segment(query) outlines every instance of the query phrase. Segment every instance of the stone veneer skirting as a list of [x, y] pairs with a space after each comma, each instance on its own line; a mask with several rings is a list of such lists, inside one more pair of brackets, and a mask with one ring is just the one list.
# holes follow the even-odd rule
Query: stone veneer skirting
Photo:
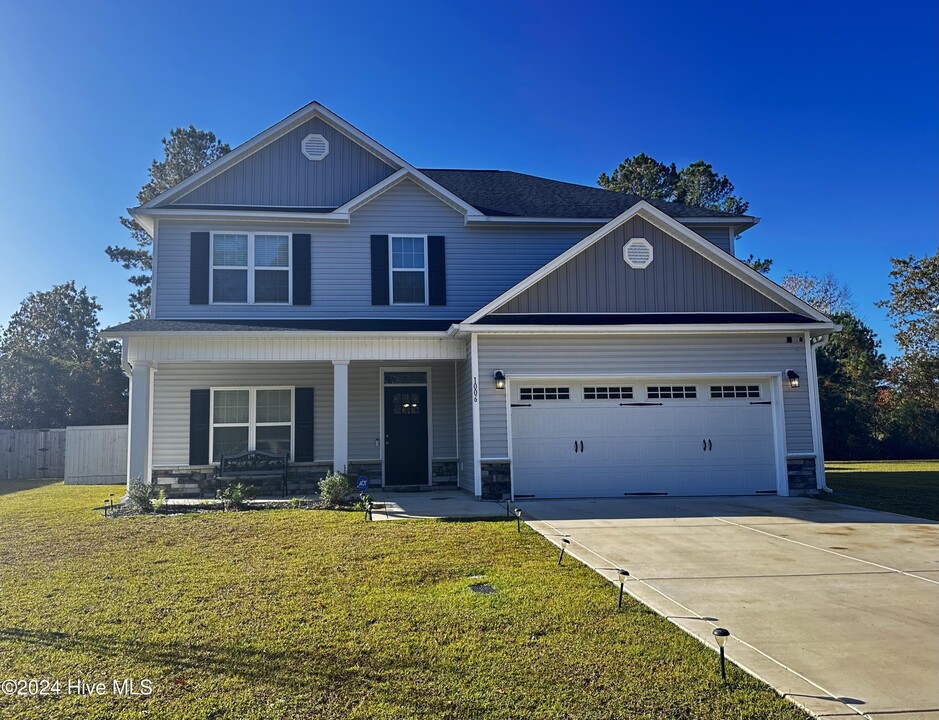
[[[211, 465], [201, 466], [184, 466], [155, 468], [152, 472], [152, 481], [157, 488], [165, 491], [167, 497], [178, 498], [214, 498], [218, 487], [216, 466]], [[313, 494], [318, 492], [318, 483], [333, 468], [331, 463], [288, 464], [287, 479], [287, 495]], [[382, 484], [382, 463], [373, 461], [351, 461], [347, 473], [354, 483], [362, 476], [368, 477], [370, 488], [380, 488]], [[432, 461], [432, 486], [457, 486], [458, 464], [456, 460]], [[266, 495], [280, 495], [280, 479], [256, 479], [251, 482], [258, 487], [258, 493]], [[508, 471], [506, 463], [506, 492], [508, 492]]]
[[501, 500], [510, 496], [511, 490], [510, 465], [509, 461], [482, 461], [481, 466], [481, 498], [487, 500]]
[[816, 457], [788, 457], [787, 462], [787, 476], [790, 495], [811, 495], [817, 493], [818, 481], [816, 470]]
[[[176, 498], [214, 498], [219, 485], [217, 481], [217, 468], [211, 464], [206, 466], [186, 466], [155, 468], [152, 472], [152, 482], [159, 489], [164, 490], [167, 497]], [[332, 468], [331, 463], [305, 463], [288, 465], [287, 476], [287, 495], [316, 494], [320, 482]], [[281, 495], [281, 483], [280, 479], [265, 478], [251, 479], [251, 483], [257, 486], [260, 495]]]

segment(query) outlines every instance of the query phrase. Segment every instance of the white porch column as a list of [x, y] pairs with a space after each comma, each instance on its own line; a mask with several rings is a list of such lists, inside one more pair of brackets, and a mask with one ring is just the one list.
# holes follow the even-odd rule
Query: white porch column
[[348, 467], [348, 433], [349, 423], [348, 419], [349, 401], [348, 375], [349, 365], [349, 360], [334, 360], [334, 394], [333, 463], [335, 472], [346, 472]]
[[146, 481], [150, 481], [151, 469], [152, 403], [153, 379], [155, 371], [155, 362], [137, 361], [133, 366], [130, 374], [129, 393], [128, 472], [127, 482], [129, 487], [131, 481], [139, 477]]

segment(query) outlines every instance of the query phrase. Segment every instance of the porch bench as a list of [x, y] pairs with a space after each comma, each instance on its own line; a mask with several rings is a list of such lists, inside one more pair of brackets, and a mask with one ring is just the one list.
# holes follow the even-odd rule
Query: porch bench
[[246, 453], [234, 456], [221, 455], [218, 473], [216, 477], [216, 489], [221, 490], [226, 479], [230, 483], [237, 480], [262, 480], [266, 478], [279, 478], [282, 496], [287, 496], [287, 472], [288, 454], [275, 454], [262, 451], [250, 451]]

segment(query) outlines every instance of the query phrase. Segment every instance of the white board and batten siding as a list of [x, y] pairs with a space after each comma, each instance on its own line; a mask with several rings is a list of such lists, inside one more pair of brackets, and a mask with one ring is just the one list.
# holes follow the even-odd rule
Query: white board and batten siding
[[124, 484], [127, 478], [128, 458], [128, 425], [113, 425], [111, 426], [70, 426], [66, 428], [66, 448], [64, 481], [66, 485], [101, 484]]

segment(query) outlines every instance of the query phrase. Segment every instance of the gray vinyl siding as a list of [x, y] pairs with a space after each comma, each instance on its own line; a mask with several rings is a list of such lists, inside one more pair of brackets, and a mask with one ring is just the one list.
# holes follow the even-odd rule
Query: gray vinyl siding
[[[602, 313], [703, 312], [773, 312], [786, 310], [772, 300], [727, 272], [688, 246], [641, 218], [635, 217], [577, 255], [498, 309], [496, 313]], [[653, 262], [645, 269], [633, 269], [623, 260], [623, 247], [630, 238], [644, 238], [653, 246]]]
[[[677, 377], [683, 373], [782, 372], [793, 368], [803, 379], [800, 389], [783, 388], [788, 453], [813, 453], [813, 446], [806, 364], [805, 346], [796, 335], [791, 344], [786, 342], [786, 336], [754, 336], [697, 337], [679, 336], [656, 337], [548, 336], [479, 337], [479, 377], [488, 378], [499, 368], [510, 377], [514, 374], [579, 375], [622, 373], [628, 375], [674, 373]], [[481, 382], [480, 387], [480, 414], [482, 459], [508, 457], [505, 391], [496, 390], [492, 382]]]
[[[218, 205], [282, 207], [335, 208], [355, 197], [395, 172], [395, 169], [318, 117], [298, 127], [171, 203], [171, 205]], [[322, 134], [329, 143], [329, 152], [324, 159], [317, 161], [308, 160], [301, 152], [301, 141], [309, 134]]]
[[733, 228], [729, 226], [717, 225], [710, 224], [704, 225], [694, 225], [690, 223], [687, 226], [692, 230], [703, 237], [730, 254], [734, 256], [734, 248], [735, 232]]
[[[381, 381], [381, 368], [410, 366], [399, 362], [351, 362], [349, 369], [349, 457], [351, 461], [378, 461], [381, 456], [381, 400], [383, 389]], [[456, 422], [456, 409], [454, 405], [454, 362], [416, 363], [412, 367], [429, 367], [431, 373], [430, 402], [432, 410], [431, 436], [434, 460], [454, 459], [457, 455]]]
[[316, 463], [332, 461], [333, 449], [333, 365], [328, 363], [181, 363], [177, 364], [161, 364], [154, 376], [152, 453], [154, 466], [175, 466], [188, 464], [189, 439], [189, 414], [190, 390], [218, 387], [241, 387], [286, 386], [314, 388], [314, 454]]
[[[324, 227], [299, 223], [270, 225], [160, 220], [155, 251], [157, 264], [154, 317], [161, 319], [266, 318], [414, 318], [462, 320], [595, 230], [594, 226], [467, 228], [461, 214], [409, 181], [403, 181], [352, 214], [350, 226]], [[307, 307], [259, 305], [189, 305], [190, 232], [198, 231], [240, 230], [244, 231], [273, 231], [312, 234], [312, 304]], [[447, 306], [372, 306], [370, 290], [370, 238], [371, 234], [410, 233], [444, 235], [446, 239]]]
[[460, 487], [471, 492], [475, 492], [473, 416], [472, 407], [472, 365], [469, 355], [469, 344], [467, 344], [467, 359], [458, 363], [457, 384], [458, 428], [459, 483]]

